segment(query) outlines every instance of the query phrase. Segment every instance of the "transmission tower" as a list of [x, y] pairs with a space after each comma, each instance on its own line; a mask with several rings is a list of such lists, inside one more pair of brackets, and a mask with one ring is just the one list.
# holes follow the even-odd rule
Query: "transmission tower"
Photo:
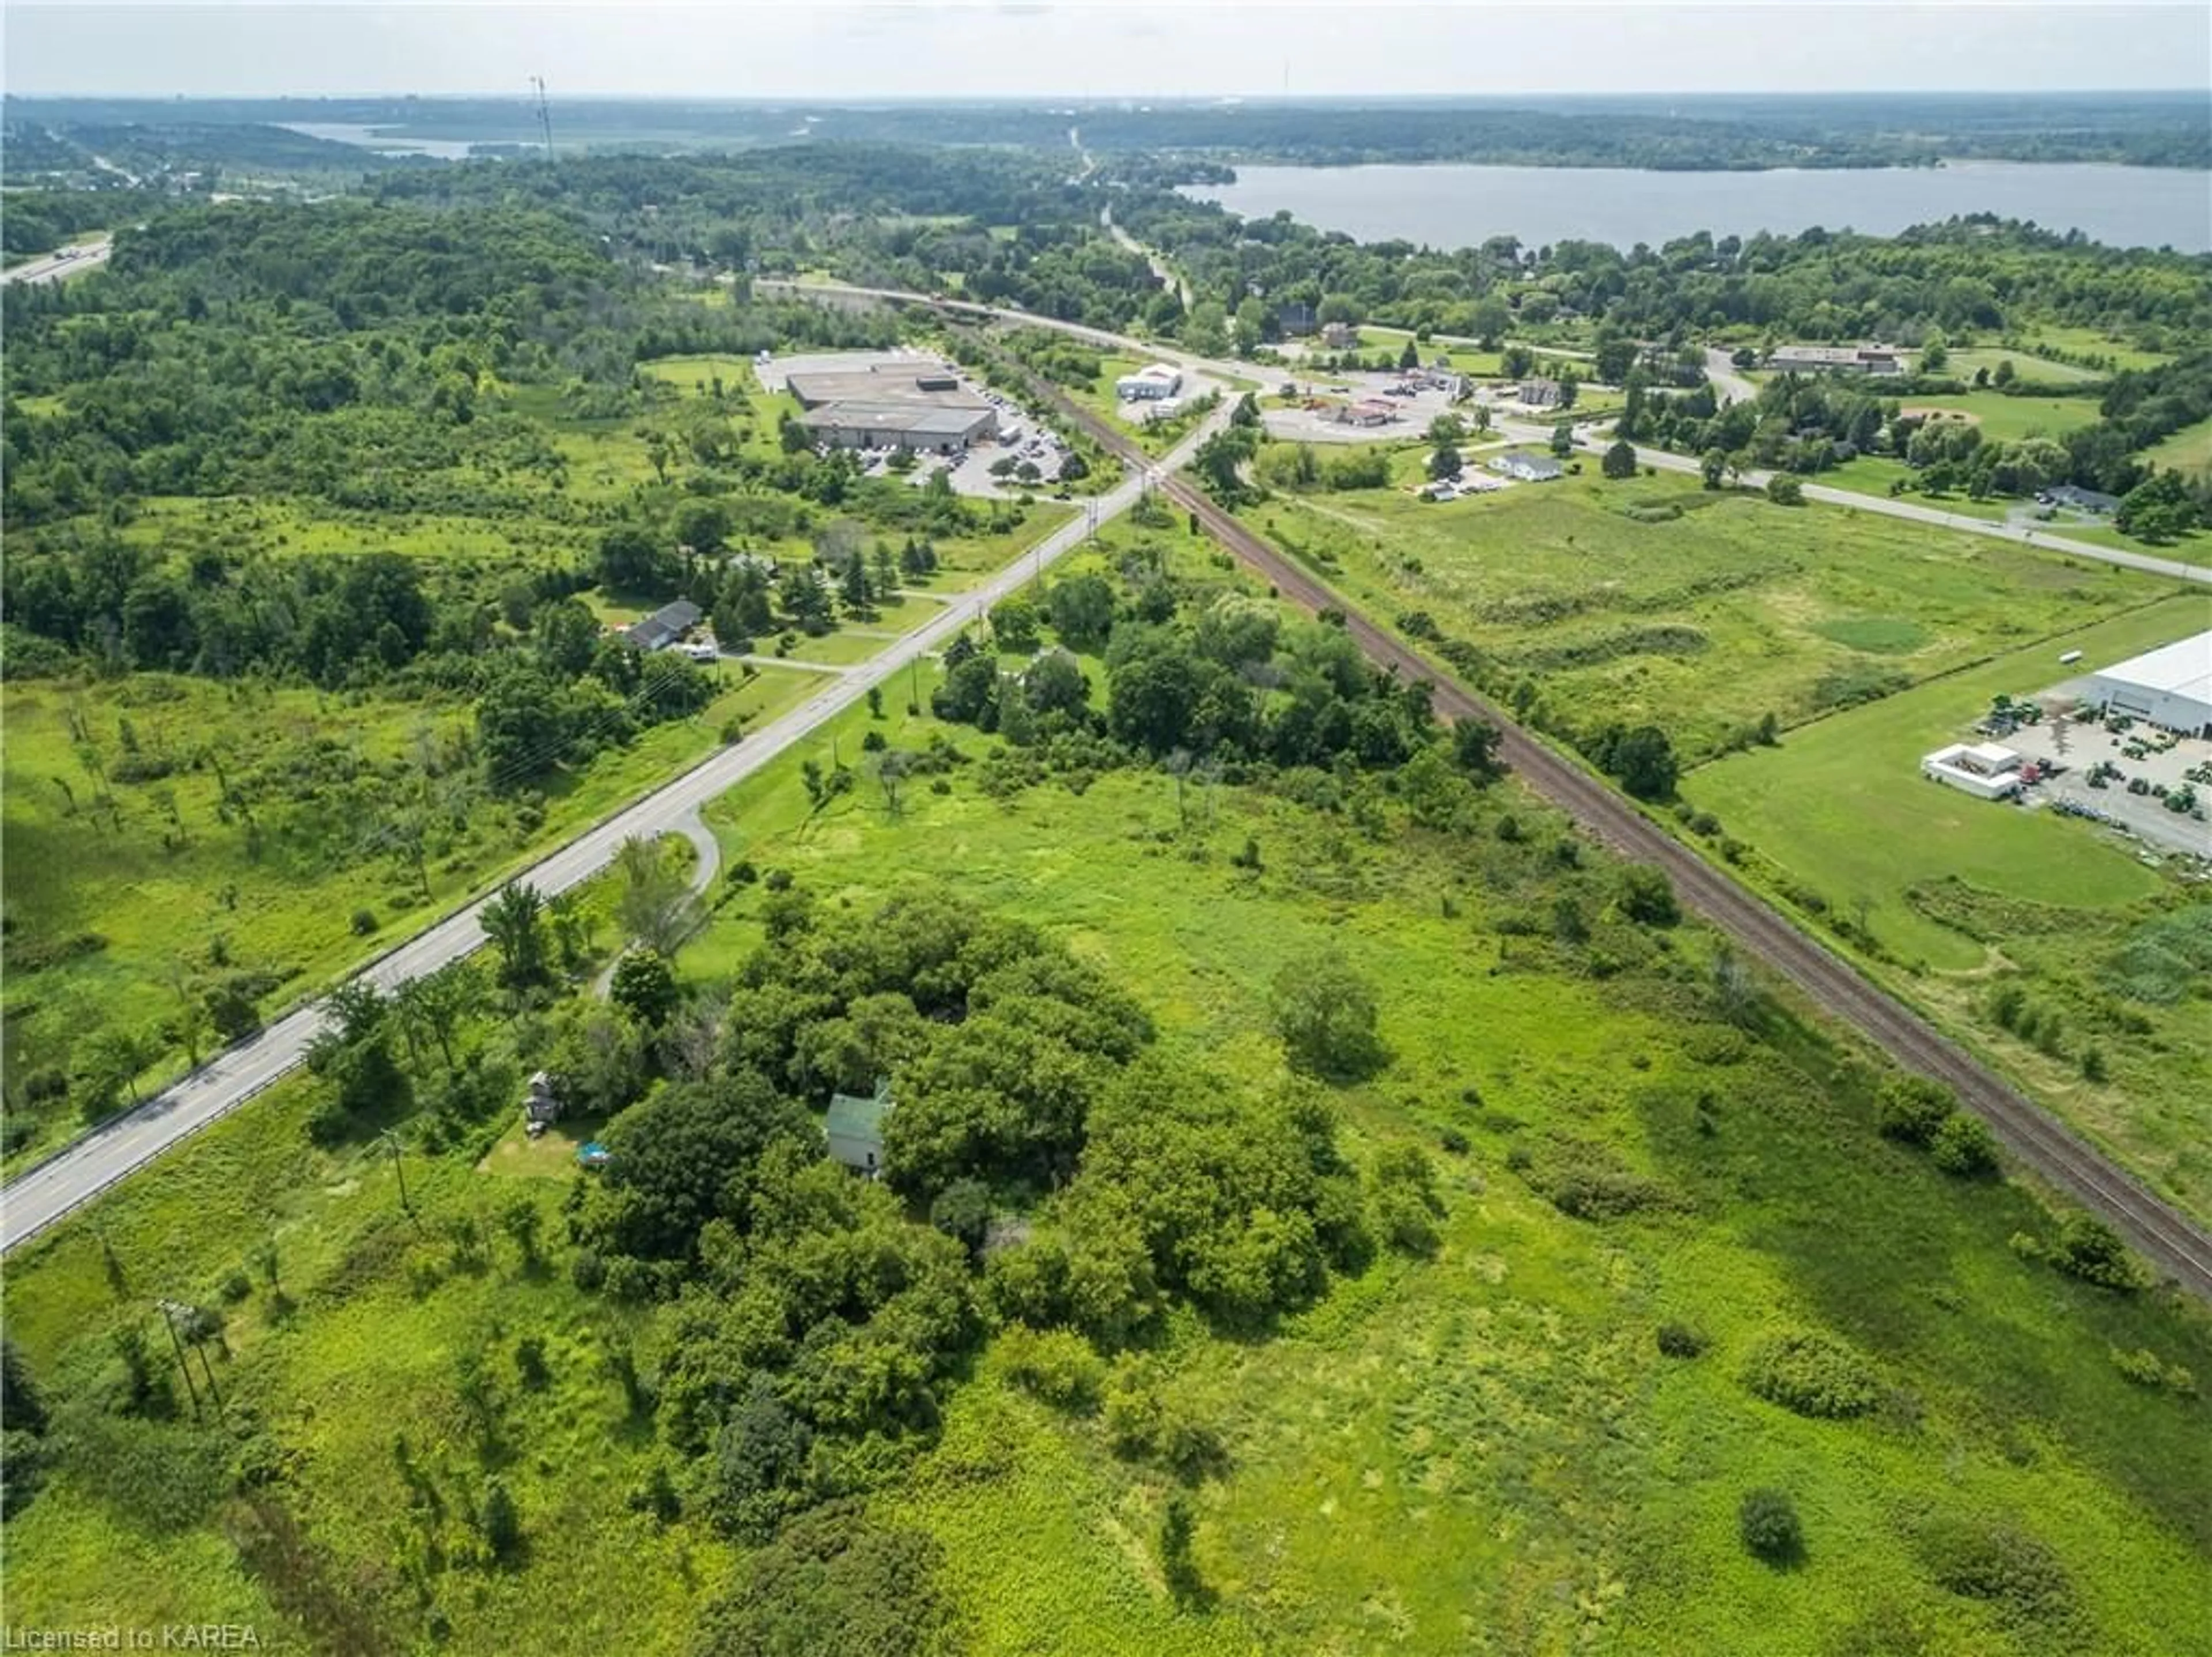
[[533, 75], [531, 78], [537, 93], [538, 102], [537, 113], [546, 157], [549, 162], [553, 159], [553, 143], [549, 107], [544, 82], [542, 76]]

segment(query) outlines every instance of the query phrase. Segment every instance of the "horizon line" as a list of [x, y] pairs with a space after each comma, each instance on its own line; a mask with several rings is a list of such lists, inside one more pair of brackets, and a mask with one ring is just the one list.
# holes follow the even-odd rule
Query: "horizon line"
[[[1168, 105], [1259, 104], [1297, 105], [1387, 101], [1398, 106], [1413, 101], [1486, 105], [1521, 98], [1606, 100], [1642, 99], [1715, 100], [1765, 98], [1794, 100], [1954, 98], [2014, 99], [2102, 97], [2128, 99], [2212, 96], [2212, 83], [2151, 88], [1926, 88], [1908, 90], [1879, 88], [1604, 90], [1535, 89], [1476, 94], [1448, 91], [1409, 93], [1388, 88], [1332, 93], [1234, 92], [1202, 93], [1087, 92], [842, 94], [757, 94], [586, 90], [564, 92], [562, 95], [578, 101], [684, 102], [732, 107], [784, 107], [800, 103], [851, 107], [901, 105], [915, 107], [1006, 104], [1018, 106], [1143, 102]], [[429, 92], [390, 89], [339, 91], [200, 91], [173, 93], [0, 89], [0, 99], [52, 101], [90, 101], [153, 103], [366, 100], [447, 102], [536, 99], [526, 85], [520, 89]]]

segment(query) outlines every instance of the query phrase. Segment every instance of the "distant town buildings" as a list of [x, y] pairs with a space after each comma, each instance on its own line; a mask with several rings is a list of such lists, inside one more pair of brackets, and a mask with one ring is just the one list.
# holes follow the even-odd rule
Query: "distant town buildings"
[[1564, 400], [1565, 390], [1561, 381], [1547, 378], [1532, 378], [1520, 382], [1516, 393], [1518, 401], [1530, 408], [1548, 408], [1560, 405]]

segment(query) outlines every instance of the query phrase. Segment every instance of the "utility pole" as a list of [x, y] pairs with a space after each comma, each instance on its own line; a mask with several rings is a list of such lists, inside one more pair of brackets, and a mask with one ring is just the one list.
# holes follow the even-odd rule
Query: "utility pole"
[[191, 1400], [195, 1420], [198, 1419], [201, 1412], [198, 1392], [192, 1380], [184, 1346], [175, 1324], [173, 1303], [165, 1300], [156, 1301], [156, 1308], [164, 1318], [165, 1325], [171, 1336], [179, 1368]]
[[380, 1136], [389, 1150], [398, 1181], [401, 1206], [410, 1220], [416, 1217], [405, 1182], [401, 1148], [396, 1135], [389, 1128], [381, 1131]]

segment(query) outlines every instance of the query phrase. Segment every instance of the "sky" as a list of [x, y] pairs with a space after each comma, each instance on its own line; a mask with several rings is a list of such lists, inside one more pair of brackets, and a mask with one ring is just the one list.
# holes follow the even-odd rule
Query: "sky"
[[1552, 0], [1542, 5], [1457, 0], [1420, 5], [1212, 3], [970, 3], [952, 0], [862, 5], [819, 0], [721, 0], [721, 3], [343, 3], [339, 0], [220, 4], [6, 0], [4, 88], [22, 94], [198, 95], [513, 93], [541, 74], [557, 95], [611, 94], [821, 100], [941, 96], [1048, 97], [1936, 90], [2171, 89], [2212, 86], [2212, 6], [2204, 0], [2075, 3], [1681, 3], [1677, 0]]

